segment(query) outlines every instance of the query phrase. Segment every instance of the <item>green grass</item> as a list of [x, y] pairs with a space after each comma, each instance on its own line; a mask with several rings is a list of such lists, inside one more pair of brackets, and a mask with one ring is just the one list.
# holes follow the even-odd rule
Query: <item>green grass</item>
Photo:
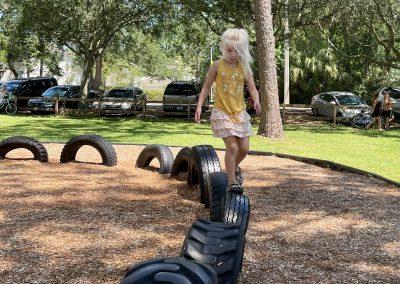
[[[142, 120], [131, 118], [86, 118], [54, 116], [10, 116], [0, 115], [0, 138], [3, 139], [10, 136], [19, 135], [30, 136], [43, 142], [50, 141], [66, 141], [75, 135], [89, 133], [95, 133], [103, 136], [113, 142], [144, 144], [159, 143], [169, 145], [190, 146], [200, 144], [210, 144], [216, 147], [223, 147], [222, 140], [213, 137], [208, 123], [196, 124], [190, 121], [182, 119], [152, 119]], [[257, 136], [251, 138], [251, 149], [256, 150], [290, 154], [333, 161], [376, 173], [396, 181], [400, 183], [400, 129], [393, 129], [387, 132], [381, 132], [374, 130], [360, 130], [345, 126], [332, 127], [329, 123], [317, 126], [305, 126], [289, 125], [285, 127], [285, 139], [279, 140], [273, 140]], [[254, 125], [254, 131], [257, 132], [257, 125]]]

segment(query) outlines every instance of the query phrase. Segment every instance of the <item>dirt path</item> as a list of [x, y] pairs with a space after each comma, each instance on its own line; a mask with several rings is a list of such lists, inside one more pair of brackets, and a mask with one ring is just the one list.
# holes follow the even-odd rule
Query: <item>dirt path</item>
[[[51, 163], [43, 164], [30, 160], [15, 160], [16, 157], [30, 157], [30, 153], [24, 150], [15, 150], [8, 155], [9, 159], [0, 162], [0, 283], [118, 283], [130, 265], [149, 258], [178, 255], [186, 232], [196, 218], [206, 217], [208, 213], [198, 201], [198, 189], [187, 187], [182, 176], [180, 181], [151, 171], [134, 168], [135, 160], [143, 147], [117, 145], [118, 166], [110, 168], [91, 163], [58, 164], [58, 160], [63, 144], [46, 144]], [[240, 283], [269, 283], [298, 281], [303, 283], [360, 282], [400, 282], [400, 190], [380, 181], [352, 174], [341, 173], [289, 160], [272, 157], [248, 157], [243, 164], [246, 193], [250, 198], [252, 210]], [[84, 147], [78, 153], [79, 161], [100, 162], [100, 155], [91, 148]], [[172, 149], [175, 155], [179, 149]], [[224, 153], [220, 152], [221, 162]]]

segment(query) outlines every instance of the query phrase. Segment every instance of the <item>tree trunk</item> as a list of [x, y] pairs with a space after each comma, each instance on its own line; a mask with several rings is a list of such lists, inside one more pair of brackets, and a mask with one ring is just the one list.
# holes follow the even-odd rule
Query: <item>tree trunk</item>
[[284, 32], [284, 104], [290, 104], [290, 64], [289, 59], [290, 61], [289, 40], [289, 25], [288, 4], [289, 6], [288, 0], [285, 0], [285, 8], [284, 27], [285, 31]]
[[19, 74], [14, 65], [13, 59], [13, 55], [9, 53], [7, 56], [7, 64], [9, 68], [13, 74], [15, 78], [18, 78]]
[[87, 53], [85, 59], [86, 62], [85, 67], [83, 71], [81, 83], [81, 88], [80, 90], [81, 98], [86, 100], [89, 89], [89, 80], [93, 72], [93, 67], [96, 59], [94, 53], [92, 52]]
[[102, 75], [103, 57], [102, 55], [99, 55], [96, 60], [96, 70], [94, 79], [92, 88], [95, 90], [99, 90], [99, 89], [101, 85]]
[[41, 57], [39, 63], [40, 64], [39, 67], [39, 76], [42, 77], [43, 75], [43, 60]]
[[257, 39], [257, 43], [259, 64], [259, 70], [261, 86], [261, 103], [262, 107], [260, 123], [258, 134], [264, 136], [271, 138], [283, 138], [283, 130], [279, 107], [278, 83], [277, 76], [275, 53], [275, 41], [273, 27], [273, 22], [271, 8], [271, 0], [255, 0], [256, 35]]

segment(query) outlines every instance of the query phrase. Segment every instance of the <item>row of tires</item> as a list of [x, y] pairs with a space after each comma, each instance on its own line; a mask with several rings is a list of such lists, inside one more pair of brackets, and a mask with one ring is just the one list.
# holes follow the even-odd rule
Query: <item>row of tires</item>
[[248, 197], [239, 193], [226, 191], [228, 183], [227, 174], [221, 171], [219, 158], [214, 148], [208, 145], [200, 145], [190, 148], [186, 147], [181, 149], [175, 158], [169, 148], [163, 145], [149, 145], [142, 150], [137, 160], [136, 166], [142, 168], [148, 167], [153, 159], [157, 159], [160, 165], [159, 174], [170, 174], [173, 178], [183, 172], [187, 173], [187, 183], [192, 186], [198, 184], [200, 189], [200, 200], [210, 211], [210, 220], [199, 219], [195, 221], [187, 234], [183, 244], [180, 257], [156, 258], [142, 262], [132, 267], [126, 274], [121, 283], [126, 284], [151, 283], [190, 283], [197, 284], [208, 283], [212, 284], [223, 283], [237, 283], [242, 266], [245, 240], [250, 214], [250, 203]]
[[[85, 145], [94, 147], [100, 154], [102, 158], [102, 164], [109, 166], [115, 166], [117, 163], [117, 156], [114, 148], [112, 144], [101, 136], [92, 134], [80, 135], [69, 140], [64, 146], [61, 153], [60, 160], [61, 163], [66, 163], [75, 161], [78, 150]], [[28, 150], [33, 154], [33, 158], [41, 162], [48, 162], [48, 152], [44, 145], [38, 141], [30, 137], [22, 136], [14, 136], [5, 139], [0, 142], [0, 159], [4, 159], [9, 152], [16, 149], [23, 148]]]

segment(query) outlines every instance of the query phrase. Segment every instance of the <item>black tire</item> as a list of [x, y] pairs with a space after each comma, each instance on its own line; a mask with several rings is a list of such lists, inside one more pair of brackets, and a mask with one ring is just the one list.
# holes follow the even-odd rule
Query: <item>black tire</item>
[[216, 271], [218, 279], [218, 283], [237, 283], [237, 280], [242, 267], [242, 263], [245, 240], [239, 225], [235, 224], [228, 224], [206, 221], [207, 220], [198, 219], [192, 226], [188, 233], [184, 242], [181, 254], [184, 258], [206, 264], [210, 265]]
[[188, 147], [183, 147], [178, 153], [174, 160], [171, 170], [171, 177], [173, 177], [179, 175], [179, 173], [184, 172], [188, 172], [189, 166], [190, 155], [191, 149]]
[[212, 146], [208, 145], [200, 145], [192, 147], [189, 165], [188, 179], [188, 183], [191, 185], [200, 184], [200, 199], [201, 203], [205, 204], [206, 209], [209, 205], [209, 197], [208, 195], [210, 182], [209, 181], [209, 176], [211, 172], [220, 172], [220, 163], [219, 159], [215, 150]]
[[221, 202], [226, 192], [226, 191], [228, 184], [228, 180], [227, 173], [223, 172], [215, 172], [210, 174], [209, 197], [210, 220], [213, 221], [219, 221], [219, 220], [221, 213], [220, 214], [221, 206]]
[[35, 160], [42, 162], [48, 162], [48, 154], [46, 149], [41, 143], [34, 139], [29, 137], [21, 136], [13, 136], [15, 137], [10, 137], [3, 140], [0, 144], [0, 159], [4, 159], [7, 153], [15, 149], [22, 148], [29, 150], [33, 155]]
[[136, 167], [140, 168], [144, 168], [149, 166], [152, 160], [155, 158], [159, 161], [160, 167], [158, 171], [161, 174], [170, 174], [171, 172], [173, 161], [173, 155], [171, 151], [167, 146], [158, 144], [153, 144], [145, 147], [140, 154], [136, 162]]
[[246, 233], [249, 221], [250, 215], [250, 202], [247, 196], [228, 191], [227, 191], [221, 202], [220, 216], [219, 221], [226, 223], [238, 223], [241, 227], [244, 234]]
[[140, 263], [131, 268], [126, 274], [124, 278], [122, 279], [121, 284], [154, 284], [159, 283], [182, 284], [217, 284], [217, 276], [215, 271], [211, 266], [181, 258], [157, 258], [149, 260]]
[[93, 134], [86, 135], [80, 135], [73, 138], [68, 141], [63, 148], [61, 153], [60, 162], [63, 163], [74, 162], [76, 158], [76, 154], [81, 147], [86, 145], [94, 147], [100, 154], [102, 158], [102, 164], [110, 167], [117, 165], [117, 156], [114, 148], [112, 144], [101, 136]]

